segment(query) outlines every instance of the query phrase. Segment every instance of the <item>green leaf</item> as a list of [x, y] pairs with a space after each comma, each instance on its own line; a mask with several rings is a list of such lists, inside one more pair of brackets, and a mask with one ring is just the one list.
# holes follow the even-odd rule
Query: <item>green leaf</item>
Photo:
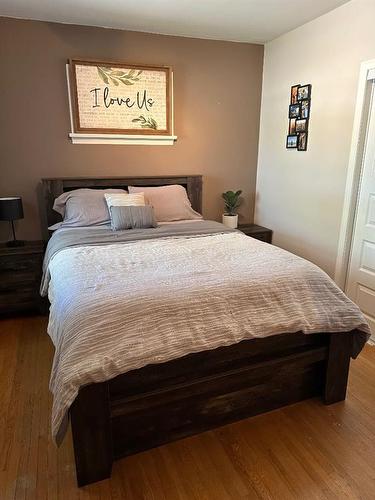
[[133, 85], [134, 83], [125, 79], [121, 78], [120, 77], [120, 81], [125, 85]]
[[105, 84], [109, 84], [109, 83], [108, 79], [106, 75], [102, 69], [103, 68], [97, 67], [98, 73], [101, 78]]
[[228, 214], [233, 215], [236, 213], [236, 209], [240, 206], [241, 201], [239, 197], [242, 192], [243, 191], [239, 190], [235, 192], [233, 191], [228, 191], [224, 193], [222, 193], [222, 197], [224, 200], [226, 210]]
[[137, 118], [132, 119], [132, 122], [135, 123], [140, 123], [141, 128], [148, 128], [152, 129], [157, 130], [157, 123], [155, 119], [151, 117], [150, 116], [147, 120], [144, 115], [141, 115]]
[[116, 86], [120, 85], [119, 84], [119, 82], [115, 79], [110, 76], [111, 77], [109, 77], [112, 83]]
[[125, 74], [123, 71], [117, 70], [113, 70], [111, 73], [112, 76], [122, 77], [126, 75]]

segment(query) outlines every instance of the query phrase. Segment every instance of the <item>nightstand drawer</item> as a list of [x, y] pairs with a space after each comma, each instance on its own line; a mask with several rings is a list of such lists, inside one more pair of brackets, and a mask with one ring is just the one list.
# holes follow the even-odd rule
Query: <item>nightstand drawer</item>
[[0, 294], [3, 293], [9, 292], [9, 293], [24, 287], [30, 288], [31, 287], [39, 287], [41, 279], [41, 273], [36, 271], [24, 271], [26, 272], [8, 273], [0, 272]]
[[0, 273], [5, 272], [13, 272], [32, 271], [37, 267], [41, 268], [42, 264], [42, 257], [36, 253], [31, 255], [24, 255], [4, 256], [0, 257]]
[[255, 233], [248, 236], [250, 236], [258, 240], [263, 241], [269, 243], [271, 243], [271, 240], [272, 234], [265, 232], [263, 233]]
[[8, 313], [19, 312], [29, 310], [35, 310], [35, 308], [38, 308], [41, 299], [38, 293], [36, 292], [34, 287], [29, 289], [25, 288], [17, 290], [17, 293], [12, 293], [12, 294], [0, 292], [0, 313]]

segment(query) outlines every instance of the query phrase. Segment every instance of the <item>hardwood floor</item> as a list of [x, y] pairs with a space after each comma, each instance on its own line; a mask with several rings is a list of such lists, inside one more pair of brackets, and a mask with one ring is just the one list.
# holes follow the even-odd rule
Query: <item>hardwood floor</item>
[[71, 437], [69, 433], [60, 449], [56, 448], [50, 438], [51, 397], [48, 388], [49, 375], [53, 353], [52, 345], [46, 333], [46, 317], [0, 320], [0, 500], [17, 499], [65, 499], [187, 500], [270, 499], [375, 499], [375, 347], [367, 346], [357, 361], [352, 362], [347, 401], [326, 407], [318, 400], [311, 400], [227, 426], [118, 461], [114, 465], [111, 479], [80, 489], [76, 487]]

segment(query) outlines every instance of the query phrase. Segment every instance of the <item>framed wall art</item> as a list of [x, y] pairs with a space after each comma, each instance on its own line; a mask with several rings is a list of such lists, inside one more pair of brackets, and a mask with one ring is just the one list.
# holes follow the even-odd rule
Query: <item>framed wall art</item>
[[118, 62], [91, 61], [71, 59], [68, 66], [73, 134], [104, 134], [134, 136], [171, 136], [173, 132], [171, 67], [141, 65]]
[[294, 134], [295, 135], [288, 135], [287, 138], [286, 148], [288, 149], [293, 148], [297, 148], [298, 142], [298, 136]]
[[302, 85], [298, 84], [291, 87], [289, 110], [288, 115], [289, 119], [289, 123], [286, 147], [288, 149], [296, 149], [299, 151], [307, 151], [308, 128], [310, 116], [311, 104], [311, 91], [312, 87], [311, 84]]

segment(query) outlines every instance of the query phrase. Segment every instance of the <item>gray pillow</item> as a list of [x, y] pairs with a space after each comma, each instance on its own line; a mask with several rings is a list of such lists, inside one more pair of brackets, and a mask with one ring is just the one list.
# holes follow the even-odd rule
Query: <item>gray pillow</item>
[[193, 210], [185, 188], [180, 185], [163, 185], [165, 186], [147, 187], [141, 186], [143, 187], [128, 186], [128, 190], [130, 194], [143, 192], [147, 203], [154, 207], [155, 217], [158, 222], [168, 222], [182, 220], [191, 220], [202, 219], [202, 215]]
[[127, 191], [120, 189], [96, 189], [82, 188], [63, 193], [57, 198], [54, 203], [53, 209], [63, 217], [63, 222], [52, 225], [49, 229], [54, 230], [60, 227], [74, 227], [91, 226], [109, 224], [110, 220], [110, 216], [104, 196], [105, 193], [127, 193]]
[[149, 205], [144, 206], [110, 206], [111, 226], [112, 230], [139, 229], [157, 227], [157, 224], [154, 215], [153, 207]]

